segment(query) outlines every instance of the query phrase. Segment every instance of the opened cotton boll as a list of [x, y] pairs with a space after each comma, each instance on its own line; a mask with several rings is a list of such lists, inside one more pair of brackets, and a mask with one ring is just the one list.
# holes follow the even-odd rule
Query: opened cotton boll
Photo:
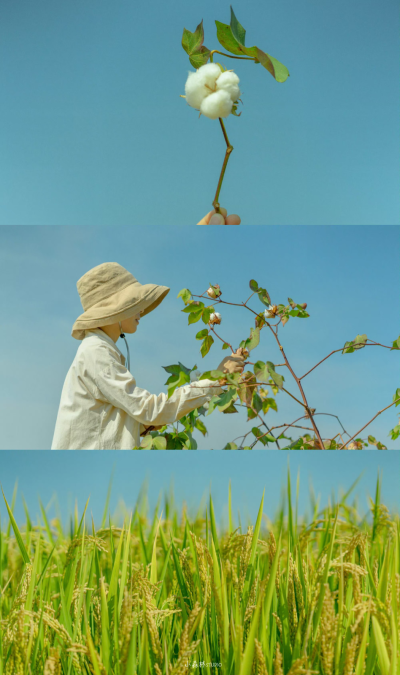
[[240, 97], [239, 80], [238, 76], [232, 71], [226, 71], [222, 72], [218, 64], [210, 63], [202, 66], [195, 72], [189, 73], [185, 86], [185, 95], [187, 104], [200, 111], [203, 115], [212, 119], [216, 119], [222, 117], [228, 117], [232, 111], [233, 105]]
[[206, 96], [216, 91], [216, 80], [221, 74], [220, 68], [217, 64], [211, 63], [200, 67], [197, 71], [189, 73], [189, 75], [185, 86], [186, 102], [192, 107], [199, 110], [201, 103]]
[[222, 72], [217, 81], [216, 85], [218, 90], [223, 90], [227, 92], [230, 96], [231, 100], [234, 102], [238, 100], [241, 94], [238, 84], [239, 82], [239, 78], [234, 72], [230, 71]]
[[222, 319], [220, 313], [216, 312], [217, 313], [212, 313], [210, 316], [209, 323], [212, 324], [220, 324]]
[[277, 313], [277, 309], [278, 309], [276, 305], [271, 305], [264, 311], [264, 315], [265, 319], [274, 318], [276, 317]]
[[202, 102], [200, 107], [200, 111], [203, 115], [212, 119], [224, 118], [228, 117], [232, 110], [233, 102], [227, 92], [223, 90], [220, 90], [207, 96]]

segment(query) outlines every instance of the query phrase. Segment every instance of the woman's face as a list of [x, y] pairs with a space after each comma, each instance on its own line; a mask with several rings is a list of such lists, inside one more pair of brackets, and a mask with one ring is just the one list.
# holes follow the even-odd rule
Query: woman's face
[[136, 332], [137, 328], [138, 327], [141, 314], [141, 312], [140, 312], [129, 318], [124, 320], [121, 322], [122, 332], [130, 334]]

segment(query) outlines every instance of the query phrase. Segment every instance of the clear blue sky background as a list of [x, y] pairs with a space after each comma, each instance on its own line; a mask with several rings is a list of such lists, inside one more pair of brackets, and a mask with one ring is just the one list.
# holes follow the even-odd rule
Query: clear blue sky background
[[[94, 0], [61, 2], [20, 0], [0, 4], [0, 100], [0, 224], [33, 225], [195, 224], [210, 209], [224, 153], [224, 143], [218, 122], [201, 118], [180, 98], [190, 65], [181, 43], [183, 26], [193, 31], [203, 18], [207, 47], [218, 48], [214, 19], [229, 23], [229, 3], [204, 0], [201, 4], [185, 0], [140, 2]], [[255, 44], [288, 66], [290, 78], [280, 85], [261, 66], [222, 58], [226, 67], [234, 67], [242, 80], [243, 116], [226, 120], [228, 132], [235, 149], [229, 165], [220, 202], [249, 225], [276, 224], [398, 224], [399, 70], [399, 9], [397, 0], [339, 0], [332, 2], [285, 0], [234, 0], [235, 14], [247, 30], [247, 45]]]
[[[155, 394], [165, 390], [167, 375], [161, 367], [180, 362], [192, 368], [195, 364], [203, 371], [217, 367], [225, 353], [216, 343], [203, 361], [195, 335], [204, 323], [187, 326], [187, 315], [180, 311], [184, 304], [176, 296], [183, 286], [200, 295], [211, 283], [220, 283], [225, 301], [242, 302], [250, 295], [248, 283], [252, 277], [268, 290], [274, 303], [286, 302], [289, 295], [298, 303], [307, 302], [310, 319], [291, 319], [279, 334], [295, 373], [302, 375], [327, 354], [362, 333], [388, 346], [399, 336], [399, 227], [284, 227], [214, 228], [212, 238], [208, 229], [182, 226], [138, 228], [14, 227], [0, 227], [0, 301], [2, 321], [0, 336], [0, 447], [4, 449], [44, 449], [50, 447], [63, 382], [80, 343], [70, 336], [73, 323], [82, 310], [75, 282], [91, 267], [106, 261], [117, 261], [131, 271], [141, 283], [155, 283], [171, 287], [171, 292], [157, 310], [145, 317], [136, 333], [128, 338], [131, 349], [131, 370], [138, 384]], [[352, 354], [335, 354], [303, 381], [311, 408], [339, 415], [346, 430], [354, 434], [377, 412], [390, 403], [399, 381], [399, 353], [377, 347], [368, 347]], [[242, 412], [227, 416], [216, 412], [205, 419], [210, 434], [205, 440], [198, 436], [200, 449], [218, 449], [249, 428]], [[235, 347], [248, 336], [253, 317], [244, 309], [222, 305], [220, 335]], [[378, 417], [367, 430], [391, 448], [399, 449], [399, 441], [391, 442], [387, 433], [398, 421], [398, 409], [392, 408]], [[283, 392], [277, 398], [279, 413], [271, 411], [266, 418], [273, 424], [291, 422], [299, 416], [299, 405]], [[263, 330], [259, 347], [252, 353], [252, 360], [282, 362], [274, 337]], [[335, 419], [321, 416], [318, 420], [324, 436], [334, 436], [340, 429]], [[286, 373], [286, 385], [295, 396], [299, 392], [291, 377]], [[253, 308], [262, 309], [257, 298]], [[120, 350], [126, 350], [123, 341], [119, 341]]]
[[[264, 513], [272, 519], [281, 504], [282, 490], [286, 487], [288, 460], [288, 453], [271, 452], [267, 454], [232, 452], [229, 456], [222, 452], [145, 453], [103, 452], [39, 452], [33, 453], [0, 451], [0, 470], [1, 482], [7, 499], [10, 503], [15, 483], [18, 479], [18, 495], [14, 514], [18, 522], [23, 523], [25, 519], [21, 494], [25, 497], [33, 521], [39, 514], [38, 495], [48, 509], [49, 516], [56, 515], [55, 504], [50, 500], [56, 495], [64, 522], [73, 509], [76, 499], [80, 514], [90, 495], [89, 509], [98, 524], [102, 516], [110, 478], [115, 467], [110, 512], [122, 514], [119, 504], [122, 499], [130, 510], [134, 507], [141, 487], [147, 479], [151, 516], [160, 494], [166, 494], [173, 487], [176, 503], [180, 507], [185, 500], [192, 515], [199, 508], [202, 498], [207, 499], [211, 488], [217, 519], [227, 519], [228, 487], [231, 479], [233, 513], [241, 512], [242, 524], [250, 517], [254, 523], [264, 488], [265, 488]], [[345, 463], [343, 454], [306, 451], [300, 453], [290, 452], [290, 466], [294, 496], [296, 492], [296, 476], [300, 473], [299, 514], [310, 515], [310, 482], [322, 507], [348, 490], [354, 481], [362, 474], [349, 503], [356, 497], [360, 514], [366, 514], [370, 507], [369, 497], [374, 498], [378, 470], [382, 478], [382, 500], [392, 511], [399, 512], [400, 503], [398, 487], [400, 474], [400, 453], [371, 451], [347, 453]], [[8, 519], [4, 503], [1, 497], [0, 512], [2, 522]], [[164, 508], [162, 500], [159, 512]]]

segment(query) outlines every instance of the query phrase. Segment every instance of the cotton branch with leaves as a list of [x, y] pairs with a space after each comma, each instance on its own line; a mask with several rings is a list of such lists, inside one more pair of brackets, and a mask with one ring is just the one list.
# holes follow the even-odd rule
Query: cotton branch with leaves
[[214, 54], [219, 54], [226, 57], [239, 60], [250, 60], [257, 64], [261, 64], [274, 78], [278, 82], [284, 82], [289, 76], [289, 70], [276, 59], [255, 46], [251, 47], [245, 47], [245, 39], [246, 31], [237, 19], [231, 6], [231, 18], [230, 25], [215, 21], [217, 30], [217, 39], [224, 49], [231, 53], [225, 53], [218, 50], [209, 50], [204, 44], [204, 37], [203, 20], [193, 33], [184, 28], [182, 39], [182, 47], [188, 55], [191, 64], [197, 72], [190, 72], [185, 87], [185, 96], [187, 104], [200, 112], [199, 117], [202, 115], [211, 119], [218, 119], [220, 124], [226, 145], [226, 151], [213, 203], [216, 213], [220, 213], [219, 197], [228, 161], [233, 148], [229, 140], [223, 120], [232, 114], [238, 118], [241, 114], [237, 112], [241, 94], [239, 87], [239, 77], [231, 70], [227, 70], [221, 63], [214, 63]]
[[[251, 430], [227, 443], [224, 449], [253, 449], [257, 444], [280, 449], [361, 449], [371, 446], [383, 450], [387, 447], [371, 435], [361, 436], [362, 432], [381, 414], [393, 406], [400, 406], [400, 387], [396, 390], [392, 400], [360, 429], [355, 433], [348, 433], [337, 414], [318, 410], [313, 406], [304, 386], [305, 378], [334, 354], [348, 355], [365, 348], [374, 346], [395, 351], [400, 350], [400, 337], [393, 341], [392, 345], [384, 345], [368, 338], [366, 334], [357, 335], [354, 340], [346, 341], [343, 347], [335, 349], [300, 376], [295, 373], [281, 341], [281, 331], [290, 319], [308, 319], [307, 303], [296, 303], [292, 298], [288, 298], [288, 304], [273, 304], [267, 290], [252, 279], [249, 283], [251, 294], [245, 302], [228, 302], [222, 299], [222, 292], [219, 284], [210, 284], [208, 289], [200, 295], [193, 295], [189, 289], [182, 289], [178, 295], [186, 306], [181, 310], [188, 315], [188, 326], [201, 321], [207, 326], [197, 332], [196, 339], [201, 342], [200, 353], [204, 358], [213, 346], [222, 343], [222, 350], [229, 349], [234, 353], [238, 351], [245, 359], [245, 366], [252, 366], [241, 373], [228, 374], [217, 370], [201, 372], [196, 365], [189, 369], [181, 363], [164, 367], [169, 376], [167, 383], [169, 398], [176, 388], [196, 380], [212, 380], [223, 388], [223, 393], [212, 397], [210, 402], [181, 419], [171, 431], [167, 426], [159, 430], [152, 430], [144, 439], [141, 447], [160, 449], [197, 449], [193, 434], [196, 429], [206, 436], [207, 430], [201, 418], [210, 415], [216, 410], [224, 414], [238, 413], [238, 406], [247, 408], [247, 421], [254, 421]], [[240, 342], [237, 349], [222, 335], [220, 327], [223, 323], [222, 309], [224, 305], [234, 306], [251, 314], [255, 325], [250, 328], [250, 336]], [[277, 395], [288, 396], [299, 405], [299, 416], [287, 423], [276, 425], [265, 420], [270, 411], [278, 412]], [[260, 360], [250, 361], [250, 353], [260, 346], [260, 337], [263, 330], [269, 334], [278, 346], [282, 359], [281, 363]], [[320, 431], [320, 425], [327, 417], [337, 418], [338, 434], [329, 438]], [[388, 433], [395, 441], [400, 435], [400, 423]], [[255, 310], [248, 303], [255, 298], [264, 308], [260, 311]], [[296, 395], [289, 391], [287, 381], [293, 380], [297, 388]], [[292, 431], [298, 436], [293, 440]]]

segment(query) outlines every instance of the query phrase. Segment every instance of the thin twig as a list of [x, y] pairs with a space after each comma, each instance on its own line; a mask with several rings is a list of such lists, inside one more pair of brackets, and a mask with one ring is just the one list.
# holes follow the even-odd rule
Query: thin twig
[[210, 329], [214, 334], [219, 339], [225, 344], [226, 344], [231, 348], [232, 354], [236, 354], [235, 353], [231, 344], [224, 340], [216, 333], [215, 328], [211, 325], [210, 324]]
[[[302, 380], [304, 378], [322, 363], [335, 353], [341, 352], [346, 348], [344, 347], [341, 348], [336, 350], [334, 350], [301, 377], [298, 379]], [[363, 346], [363, 347], [353, 347], [356, 349], [360, 349], [364, 347], [367, 346], [380, 346], [386, 348], [391, 349], [391, 347], [374, 342], [366, 342]]]
[[[400, 401], [400, 398], [398, 398], [389, 405], [385, 407], [385, 408], [381, 410], [371, 419], [355, 434], [347, 441], [347, 445], [366, 428], [370, 423], [376, 419], [380, 414]], [[345, 449], [345, 445], [344, 445], [339, 448], [339, 450], [344, 449]]]

